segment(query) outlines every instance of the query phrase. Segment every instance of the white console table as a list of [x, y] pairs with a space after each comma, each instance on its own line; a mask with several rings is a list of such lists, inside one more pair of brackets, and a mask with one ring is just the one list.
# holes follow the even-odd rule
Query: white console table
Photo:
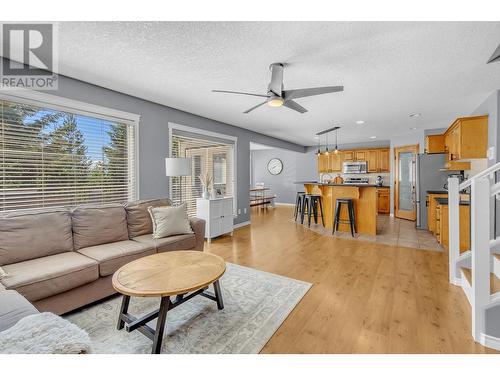
[[209, 199], [197, 198], [196, 203], [196, 217], [200, 218], [206, 221], [205, 237], [210, 244], [212, 238], [230, 233], [232, 236], [233, 228], [233, 197], [225, 197], [223, 198]]

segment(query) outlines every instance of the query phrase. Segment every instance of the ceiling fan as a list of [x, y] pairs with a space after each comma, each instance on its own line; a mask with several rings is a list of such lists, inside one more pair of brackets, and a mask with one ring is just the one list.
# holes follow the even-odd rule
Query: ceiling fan
[[284, 90], [283, 81], [283, 72], [285, 65], [281, 63], [274, 63], [270, 65], [271, 75], [271, 81], [268, 86], [268, 91], [266, 95], [260, 94], [233, 91], [219, 90], [212, 90], [212, 92], [227, 93], [253, 96], [266, 98], [265, 101], [243, 112], [246, 114], [267, 103], [270, 107], [277, 107], [284, 106], [300, 113], [304, 113], [308, 111], [296, 102], [293, 100], [300, 98], [319, 95], [323, 94], [343, 91], [343, 86], [330, 86], [310, 88], [290, 90]]

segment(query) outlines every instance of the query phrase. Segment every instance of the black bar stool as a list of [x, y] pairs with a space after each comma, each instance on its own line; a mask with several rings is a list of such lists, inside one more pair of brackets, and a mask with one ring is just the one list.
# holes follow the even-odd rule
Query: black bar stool
[[296, 199], [296, 201], [294, 213], [294, 219], [297, 220], [298, 215], [302, 213], [302, 206], [305, 194], [305, 192], [297, 192]]
[[304, 215], [307, 214], [308, 218], [308, 225], [310, 228], [311, 219], [311, 215], [314, 215], [314, 220], [317, 225], [318, 221], [318, 205], [321, 213], [321, 218], [323, 226], [325, 226], [324, 222], [322, 202], [322, 197], [318, 194], [305, 194], [303, 200], [301, 216], [301, 222], [303, 225], [304, 219]]
[[[334, 218], [333, 229], [332, 234], [334, 234], [337, 229], [338, 232], [338, 227], [339, 223], [346, 223], [350, 224], [351, 233], [353, 237], [356, 232], [355, 226], [355, 222], [354, 203], [352, 198], [336, 198], [336, 206], [334, 214]], [[340, 219], [340, 215], [342, 204], [347, 204], [349, 220]]]

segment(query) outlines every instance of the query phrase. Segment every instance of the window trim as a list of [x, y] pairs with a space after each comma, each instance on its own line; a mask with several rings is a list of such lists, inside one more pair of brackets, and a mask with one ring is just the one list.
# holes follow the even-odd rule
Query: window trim
[[110, 121], [119, 121], [131, 126], [133, 130], [135, 142], [134, 153], [134, 199], [137, 200], [140, 196], [140, 185], [139, 180], [140, 172], [139, 143], [140, 145], [139, 134], [139, 128], [141, 115], [122, 111], [107, 107], [92, 104], [42, 92], [25, 89], [17, 89], [13, 90], [0, 90], [0, 100], [4, 100], [29, 105], [72, 113], [85, 116], [97, 118]]
[[[214, 132], [198, 128], [179, 124], [172, 122], [168, 122], [168, 135], [169, 139], [168, 144], [169, 146], [168, 157], [172, 157], [172, 150], [173, 130], [179, 130], [212, 137], [229, 140], [234, 142], [233, 169], [234, 169], [233, 174], [234, 181], [233, 192], [233, 217], [236, 218], [237, 216], [237, 190], [238, 186], [237, 181], [238, 181], [237, 168], [238, 140], [238, 137], [216, 132]], [[168, 182], [169, 190], [169, 197], [172, 197], [172, 185], [169, 178]]]

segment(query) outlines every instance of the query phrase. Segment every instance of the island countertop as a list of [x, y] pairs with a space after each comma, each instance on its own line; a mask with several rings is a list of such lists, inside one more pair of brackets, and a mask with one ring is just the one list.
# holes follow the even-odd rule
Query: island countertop
[[299, 181], [293, 183], [298, 184], [303, 184], [323, 186], [341, 186], [368, 187], [389, 188], [389, 186], [388, 185], [384, 185], [368, 184], [339, 184], [322, 182], [312, 181]]
[[[356, 233], [363, 234], [376, 235], [378, 210], [377, 209], [377, 196], [378, 198], [377, 188], [387, 188], [387, 186], [380, 186], [372, 184], [334, 184], [315, 181], [300, 181], [296, 184], [303, 184], [305, 192], [309, 194], [316, 194], [321, 195], [325, 227], [329, 228], [333, 228], [333, 222], [336, 204], [338, 198], [348, 198], [352, 199], [354, 204]], [[350, 232], [350, 226], [346, 221], [348, 218], [347, 206], [342, 204], [340, 215], [339, 231]]]

